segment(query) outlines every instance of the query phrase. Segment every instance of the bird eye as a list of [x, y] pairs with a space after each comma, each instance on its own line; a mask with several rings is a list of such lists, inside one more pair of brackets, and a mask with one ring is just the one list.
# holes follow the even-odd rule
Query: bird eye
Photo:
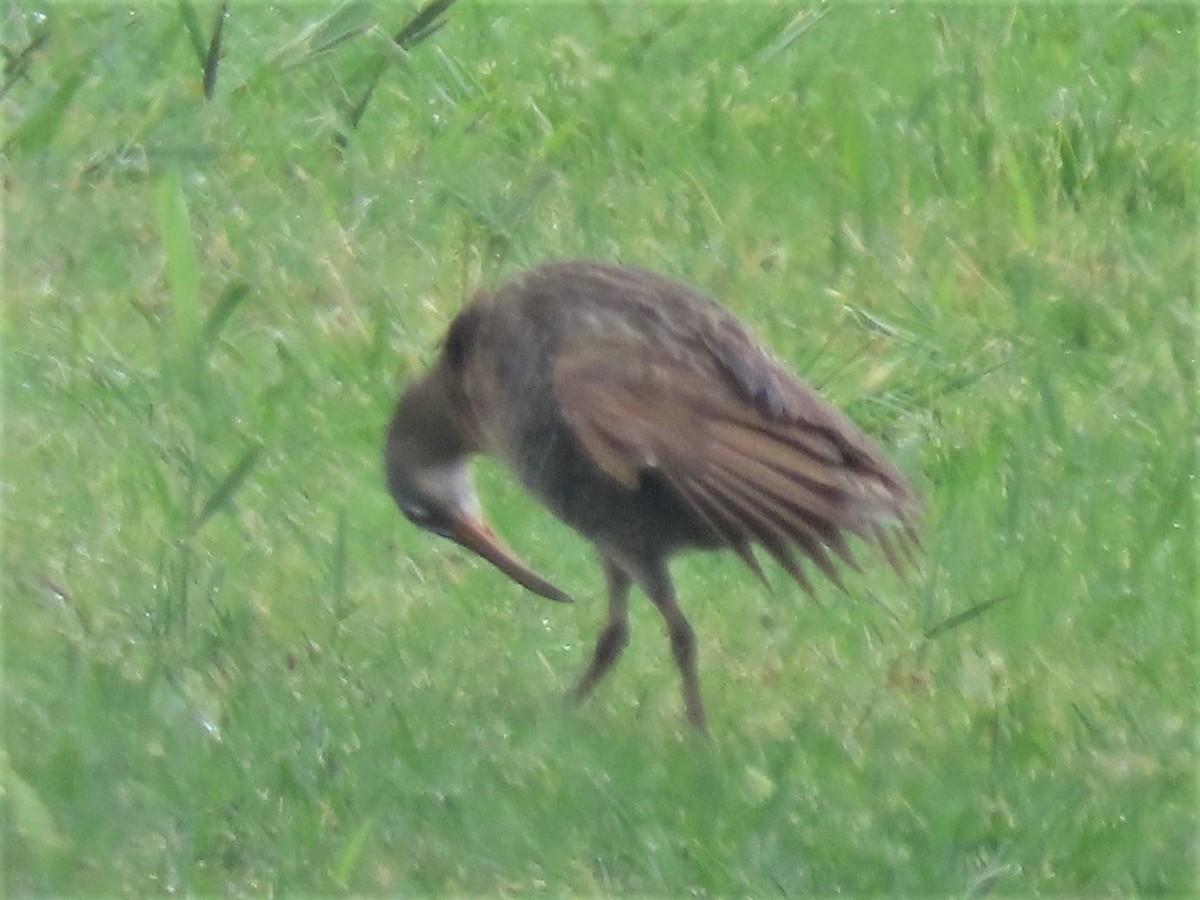
[[430, 521], [431, 517], [429, 509], [424, 505], [414, 501], [405, 501], [400, 504], [401, 510], [406, 517], [415, 524], [420, 525], [425, 525]]
[[407, 500], [399, 505], [402, 512], [410, 522], [425, 530], [443, 537], [454, 539], [453, 531], [443, 519], [432, 509], [419, 502]]

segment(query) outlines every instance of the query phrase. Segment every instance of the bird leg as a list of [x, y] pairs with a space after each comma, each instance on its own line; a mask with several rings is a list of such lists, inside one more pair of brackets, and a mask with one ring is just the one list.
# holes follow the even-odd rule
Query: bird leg
[[605, 626], [598, 636], [592, 661], [576, 683], [572, 692], [577, 701], [583, 701], [615, 663], [628, 643], [629, 635], [627, 600], [631, 584], [630, 576], [606, 559], [602, 559], [609, 596], [608, 618]]
[[648, 595], [665, 619], [672, 650], [683, 680], [683, 692], [686, 715], [689, 722], [701, 734], [708, 735], [707, 723], [699, 686], [696, 645], [693, 629], [678, 604], [673, 586], [664, 566], [658, 566], [649, 576], [644, 586]]

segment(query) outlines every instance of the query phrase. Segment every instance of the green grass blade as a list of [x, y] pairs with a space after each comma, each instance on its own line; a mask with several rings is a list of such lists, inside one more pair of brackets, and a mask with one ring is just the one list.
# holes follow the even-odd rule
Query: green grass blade
[[[432, 36], [445, 24], [445, 19], [438, 19], [456, 0], [431, 0], [391, 39], [391, 46], [399, 49], [394, 52], [384, 52], [374, 61], [359, 100], [347, 111], [346, 117], [350, 130], [357, 128], [385, 70], [388, 59], [402, 64], [406, 59], [404, 52]], [[339, 135], [339, 143], [345, 143], [346, 135]]]
[[256, 444], [247, 450], [233, 467], [216, 486], [208, 497], [194, 520], [191, 531], [195, 533], [216, 513], [228, 503], [257, 463], [263, 451], [262, 445]]
[[200, 275], [199, 262], [185, 196], [183, 192], [178, 169], [172, 167], [159, 184], [158, 199], [158, 219], [170, 291], [173, 320], [172, 346], [174, 361], [185, 384], [195, 388], [198, 384], [200, 369]]
[[15, 833], [29, 844], [45, 848], [63, 848], [65, 843], [58, 830], [52, 813], [35, 789], [6, 764], [4, 773], [9, 808], [8, 812], [10, 825]]
[[1011, 598], [1012, 594], [1004, 594], [980, 602], [961, 612], [954, 614], [941, 622], [926, 629], [924, 636], [927, 640], [932, 639], [946, 632], [958, 627], [990, 610], [990, 609]]
[[1015, 223], [1018, 233], [1028, 246], [1036, 245], [1038, 237], [1036, 206], [1033, 194], [1023, 163], [1009, 141], [1005, 141], [1000, 165], [1010, 188], [1011, 199], [1015, 212]]
[[5, 54], [4, 81], [0, 89], [0, 99], [4, 98], [13, 86], [24, 79], [28, 79], [28, 70], [33, 58], [51, 36], [51, 31], [47, 29], [34, 37], [26, 46], [16, 53], [9, 52]]
[[338, 885], [344, 887], [348, 886], [362, 859], [363, 854], [373, 833], [373, 824], [372, 820], [367, 820], [355, 831], [343, 850], [332, 873], [333, 878]]
[[[378, 85], [386, 66], [385, 58], [381, 57], [374, 64], [374, 70], [368, 78], [368, 82], [359, 99], [346, 113], [347, 124], [351, 130], [356, 129]], [[346, 135], [341, 135], [338, 142], [344, 142]]]
[[856, 203], [863, 237], [869, 240], [875, 229], [875, 192], [872, 180], [873, 153], [871, 145], [871, 136], [876, 131], [858, 86], [852, 77], [845, 75], [836, 79], [836, 87], [833, 94], [837, 99], [837, 109], [835, 139], [841, 174], [848, 189], [848, 195]]
[[206, 56], [206, 44], [200, 20], [194, 5], [190, 0], [178, 0], [177, 5], [179, 12], [189, 39], [190, 44], [198, 62], [203, 66]]
[[787, 50], [826, 16], [829, 11], [827, 7], [819, 10], [805, 9], [798, 12], [782, 30], [773, 42], [762, 52], [762, 61], [769, 61]]
[[237, 309], [250, 295], [250, 286], [243, 282], [234, 282], [226, 287], [215, 306], [204, 321], [202, 340], [205, 347], [210, 347], [215, 343], [226, 323]]
[[302, 42], [305, 54], [310, 57], [321, 54], [360, 34], [369, 26], [371, 13], [375, 10], [372, 3], [355, 1], [340, 6], [313, 28], [302, 35]]
[[274, 54], [273, 59], [287, 65], [303, 62], [328, 51], [363, 32], [370, 25], [370, 15], [373, 11], [373, 3], [355, 1], [343, 4], [322, 19], [308, 26], [295, 38]]
[[394, 42], [401, 47], [408, 48], [414, 46], [429, 37], [443, 26], [444, 22], [437, 19], [451, 7], [456, 0], [430, 0], [417, 13], [394, 37]]
[[211, 99], [215, 92], [216, 80], [218, 68], [221, 57], [224, 27], [228, 12], [228, 3], [222, 3], [217, 13], [212, 38], [209, 44], [207, 52], [202, 60], [204, 72], [203, 85], [205, 99]]
[[347, 541], [346, 514], [344, 508], [339, 514], [334, 550], [331, 584], [332, 604], [335, 620], [339, 623], [343, 621], [351, 614], [352, 610], [347, 600], [346, 590], [347, 576]]
[[850, 189], [859, 194], [864, 190], [867, 177], [867, 136], [868, 128], [858, 90], [849, 76], [839, 79], [837, 92], [841, 114], [836, 120], [838, 130], [836, 135], [839, 160], [843, 177]]
[[373, 11], [373, 4], [360, 0], [354, 0], [343, 4], [324, 17], [307, 25], [293, 38], [267, 54], [244, 81], [233, 90], [235, 94], [254, 89], [281, 77], [283, 71], [310, 62], [343, 43], [362, 34], [371, 25], [370, 16]]
[[91, 55], [88, 59], [66, 76], [52, 95], [20, 123], [4, 142], [3, 150], [14, 162], [31, 155], [42, 152], [54, 138], [75, 95], [87, 76], [91, 63]]

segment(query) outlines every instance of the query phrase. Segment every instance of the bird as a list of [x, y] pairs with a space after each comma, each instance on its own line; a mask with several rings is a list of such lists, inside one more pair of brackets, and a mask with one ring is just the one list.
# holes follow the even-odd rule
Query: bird
[[699, 683], [696, 636], [677, 598], [667, 565], [679, 552], [730, 549], [765, 583], [756, 548], [771, 557], [811, 596], [815, 591], [802, 559], [845, 591], [838, 565], [859, 569], [849, 538], [878, 549], [902, 576], [918, 562], [921, 501], [912, 485], [871, 438], [768, 351], [730, 311], [700, 291], [661, 274], [617, 263], [583, 259], [544, 262], [474, 296], [450, 322], [434, 363], [402, 392], [386, 429], [383, 458], [388, 488], [403, 515], [417, 526], [464, 546], [536, 595], [563, 603], [573, 598], [523, 563], [487, 525], [474, 484], [470, 460], [480, 454], [499, 459], [538, 503], [594, 546], [606, 584], [609, 610], [587, 665], [570, 692], [577, 701], [586, 699], [615, 664], [629, 641], [628, 596], [637, 586], [660, 612], [680, 676], [686, 720], [701, 734], [709, 731]]

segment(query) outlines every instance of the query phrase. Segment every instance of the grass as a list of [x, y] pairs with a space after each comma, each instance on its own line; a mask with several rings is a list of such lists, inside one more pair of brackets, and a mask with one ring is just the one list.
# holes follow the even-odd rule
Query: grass
[[[3, 389], [4, 873], [7, 893], [950, 894], [1194, 895], [1197, 891], [1196, 698], [1197, 11], [1186, 4], [793, 7], [775, 4], [452, 4], [408, 29], [406, 54], [391, 43], [418, 11], [390, 5], [231, 4], [213, 53], [217, 5], [6, 7]], [[402, 521], [381, 485], [380, 434], [398, 389], [430, 360], [444, 325], [471, 291], [545, 258], [580, 255], [622, 259], [676, 275], [718, 296], [888, 446], [928, 499], [925, 572], [904, 585], [877, 563], [811, 605], [777, 572], [766, 591], [731, 558], [689, 557], [675, 564], [678, 588], [699, 635], [713, 741], [705, 746], [684, 733], [674, 666], [650, 604], [634, 603], [634, 641], [623, 663], [585, 709], [569, 710], [557, 695], [584, 663], [603, 614], [602, 581], [585, 544], [530, 503], [494, 464], [481, 464], [481, 487], [498, 532], [581, 603], [552, 607]]]

